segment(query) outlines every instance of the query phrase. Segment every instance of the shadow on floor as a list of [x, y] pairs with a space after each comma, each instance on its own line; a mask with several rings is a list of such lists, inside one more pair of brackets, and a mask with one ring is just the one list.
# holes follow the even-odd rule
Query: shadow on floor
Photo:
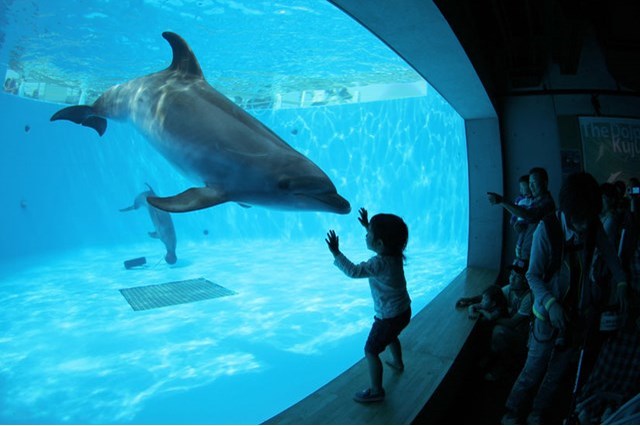
[[[499, 424], [504, 413], [504, 404], [513, 384], [519, 373], [521, 365], [516, 365], [508, 369], [495, 381], [488, 381], [484, 378], [486, 371], [482, 366], [482, 361], [488, 350], [487, 344], [488, 340], [487, 330], [477, 324], [447, 375], [432, 397], [414, 420], [413, 424]], [[562, 424], [569, 408], [571, 400], [571, 393], [573, 378], [568, 375], [563, 382], [559, 394], [557, 407], [547, 421], [551, 424]]]

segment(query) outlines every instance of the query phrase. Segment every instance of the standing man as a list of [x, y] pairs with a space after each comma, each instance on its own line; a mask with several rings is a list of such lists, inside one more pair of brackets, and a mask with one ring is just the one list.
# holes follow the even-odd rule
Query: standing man
[[530, 256], [533, 234], [540, 220], [548, 214], [554, 212], [555, 208], [555, 203], [548, 189], [548, 175], [545, 169], [541, 167], [534, 167], [529, 172], [529, 184], [533, 199], [531, 203], [528, 207], [520, 206], [506, 200], [503, 196], [493, 192], [487, 192], [489, 202], [493, 205], [499, 205], [509, 212], [513, 215], [522, 219], [527, 222], [527, 229], [523, 232], [523, 236], [521, 246], [517, 248], [516, 257], [524, 260], [528, 260]]
[[626, 291], [627, 283], [614, 247], [606, 235], [599, 219], [602, 203], [599, 185], [592, 176], [586, 173], [578, 173], [568, 177], [560, 192], [559, 210], [539, 223], [534, 233], [530, 264], [526, 274], [534, 299], [534, 322], [529, 336], [527, 360], [511, 391], [506, 403], [506, 412], [502, 419], [502, 424], [521, 424], [531, 406], [527, 420], [527, 424], [545, 424], [546, 417], [553, 407], [559, 383], [580, 348], [585, 352], [588, 348], [591, 358], [597, 350], [598, 310], [603, 302], [593, 267], [595, 256], [601, 256], [612, 276], [610, 292], [614, 294], [620, 314], [624, 318], [627, 307]]

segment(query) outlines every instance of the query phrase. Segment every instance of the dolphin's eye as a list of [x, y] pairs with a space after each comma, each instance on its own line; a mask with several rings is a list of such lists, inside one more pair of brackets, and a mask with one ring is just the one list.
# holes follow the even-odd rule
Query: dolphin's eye
[[283, 178], [285, 179], [280, 179], [278, 182], [278, 188], [282, 190], [286, 190], [290, 189], [291, 184], [291, 180], [287, 178]]

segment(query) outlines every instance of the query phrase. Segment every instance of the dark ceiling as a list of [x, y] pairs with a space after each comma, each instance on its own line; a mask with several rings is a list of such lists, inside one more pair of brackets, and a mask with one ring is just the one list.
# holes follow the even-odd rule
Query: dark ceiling
[[489, 92], [494, 96], [504, 95], [518, 89], [537, 88], [544, 86], [544, 77], [550, 63], [558, 64], [561, 73], [571, 75], [577, 72], [584, 41], [587, 34], [594, 34], [602, 50], [608, 71], [617, 84], [619, 90], [640, 92], [640, 0], [630, 0], [434, 0], [454, 31]]

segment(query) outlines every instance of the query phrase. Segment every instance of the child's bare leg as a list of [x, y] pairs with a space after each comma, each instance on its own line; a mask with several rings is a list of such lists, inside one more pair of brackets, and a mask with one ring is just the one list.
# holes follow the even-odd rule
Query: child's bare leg
[[370, 380], [371, 385], [370, 389], [372, 394], [378, 394], [382, 392], [382, 383], [383, 367], [379, 355], [368, 352], [365, 352], [369, 370]]
[[396, 371], [404, 371], [404, 365], [403, 361], [401, 345], [399, 339], [397, 338], [388, 345], [392, 358], [391, 362], [390, 360], [385, 362]]

